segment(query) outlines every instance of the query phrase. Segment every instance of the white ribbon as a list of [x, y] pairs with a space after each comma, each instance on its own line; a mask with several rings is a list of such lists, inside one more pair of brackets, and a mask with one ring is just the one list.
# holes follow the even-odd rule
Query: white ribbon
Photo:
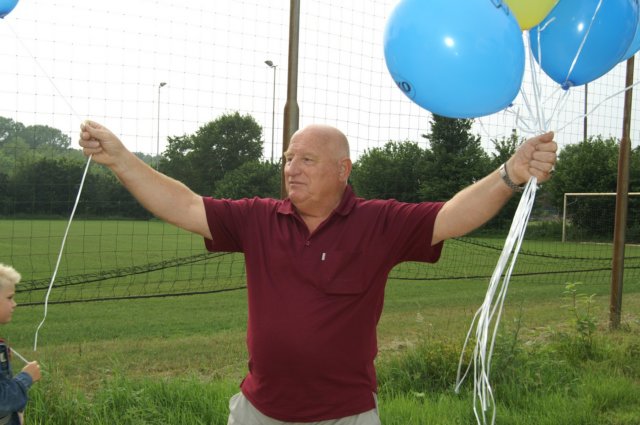
[[[483, 425], [494, 424], [496, 414], [493, 390], [490, 383], [491, 362], [495, 340], [502, 313], [510, 279], [523, 238], [534, 202], [537, 185], [536, 177], [531, 177], [525, 188], [518, 206], [502, 252], [490, 281], [488, 289], [483, 303], [474, 316], [471, 326], [467, 334], [460, 358], [455, 389], [457, 393], [468, 374], [473, 370], [473, 394], [474, 414], [478, 423]], [[472, 355], [472, 359], [463, 374], [462, 367], [466, 350], [470, 342], [472, 333], [475, 335], [475, 345]], [[510, 263], [503, 278], [502, 274], [510, 258]], [[488, 421], [488, 412], [491, 412], [490, 421]]]

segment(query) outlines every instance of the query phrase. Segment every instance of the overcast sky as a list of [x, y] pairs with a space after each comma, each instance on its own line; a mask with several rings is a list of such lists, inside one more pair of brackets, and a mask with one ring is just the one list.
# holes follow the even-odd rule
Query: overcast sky
[[[165, 0], [21, 0], [13, 12], [0, 22], [0, 115], [27, 124], [44, 124], [58, 128], [76, 140], [79, 124], [85, 117], [98, 120], [120, 135], [131, 149], [153, 154], [164, 149], [167, 137], [191, 133], [223, 113], [236, 111], [253, 116], [264, 129], [265, 157], [269, 157], [272, 143], [277, 157], [281, 149], [283, 110], [285, 104], [289, 18], [289, 0], [191, 0], [184, 2]], [[429, 130], [430, 114], [407, 99], [394, 84], [386, 68], [383, 53], [383, 30], [396, 1], [303, 0], [301, 8], [301, 33], [298, 100], [301, 114], [300, 125], [321, 121], [339, 127], [349, 136], [354, 157], [391, 139], [427, 142], [419, 136]], [[583, 135], [584, 86], [571, 89], [551, 127], [557, 129], [573, 122], [555, 137], [562, 144], [578, 142]], [[483, 146], [491, 148], [490, 139], [507, 135], [517, 126], [513, 113], [527, 114], [521, 96], [517, 97], [511, 112], [500, 112], [476, 121], [474, 131], [483, 137]], [[589, 134], [621, 137], [623, 94], [603, 103], [589, 119]], [[625, 67], [623, 63], [589, 87], [588, 109], [592, 108], [624, 88]], [[556, 84], [541, 74], [545, 108], [551, 112], [560, 93]], [[274, 72], [264, 61], [275, 63], [275, 131], [272, 139]], [[634, 146], [640, 138], [638, 126], [631, 125]], [[531, 90], [530, 71], [525, 74], [525, 89]], [[633, 113], [640, 112], [636, 99]]]

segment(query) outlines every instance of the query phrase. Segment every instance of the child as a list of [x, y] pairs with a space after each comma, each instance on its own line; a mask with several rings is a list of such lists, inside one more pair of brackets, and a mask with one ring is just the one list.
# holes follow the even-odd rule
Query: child
[[[28, 400], [27, 393], [32, 384], [41, 378], [40, 367], [37, 361], [29, 362], [14, 378], [10, 364], [10, 349], [4, 341], [0, 339], [0, 425], [17, 425], [23, 423], [23, 411]], [[0, 324], [5, 324], [11, 321], [13, 311], [17, 305], [14, 299], [15, 291], [15, 286], [21, 279], [20, 274], [13, 268], [0, 263]]]

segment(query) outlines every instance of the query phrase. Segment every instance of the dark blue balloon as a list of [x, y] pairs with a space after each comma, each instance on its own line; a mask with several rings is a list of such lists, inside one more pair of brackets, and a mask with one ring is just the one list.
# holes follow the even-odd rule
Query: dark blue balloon
[[18, 0], [0, 0], [0, 18], [4, 18], [7, 15], [14, 9], [18, 2]]
[[472, 118], [491, 114], [508, 107], [519, 92], [524, 72], [525, 52], [521, 29], [515, 18], [499, 0], [402, 0], [395, 8], [387, 21], [384, 36], [384, 55], [389, 72], [400, 89], [413, 101], [422, 107], [436, 114], [454, 118]]
[[634, 36], [638, 22], [638, 0], [560, 0], [557, 4], [539, 25], [531, 29], [529, 35], [531, 50], [537, 62], [546, 74], [565, 89], [589, 83], [605, 74], [621, 61]]

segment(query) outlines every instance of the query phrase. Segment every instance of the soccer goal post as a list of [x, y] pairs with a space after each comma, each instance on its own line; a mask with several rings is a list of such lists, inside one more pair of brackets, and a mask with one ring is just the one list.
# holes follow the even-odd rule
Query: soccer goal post
[[[575, 192], [570, 192], [568, 193], [564, 193], [563, 205], [562, 224], [562, 242], [565, 242], [567, 238], [567, 225], [569, 220], [567, 216], [568, 208], [568, 199], [572, 197], [578, 198], [579, 197], [586, 197], [590, 198], [601, 197], [611, 197], [615, 198], [617, 194], [614, 192], [589, 192], [585, 193]], [[640, 192], [629, 192], [627, 196], [639, 196]], [[594, 211], [591, 211], [590, 214], [594, 215], [598, 212]], [[611, 214], [613, 218], [614, 211], [612, 209]]]

